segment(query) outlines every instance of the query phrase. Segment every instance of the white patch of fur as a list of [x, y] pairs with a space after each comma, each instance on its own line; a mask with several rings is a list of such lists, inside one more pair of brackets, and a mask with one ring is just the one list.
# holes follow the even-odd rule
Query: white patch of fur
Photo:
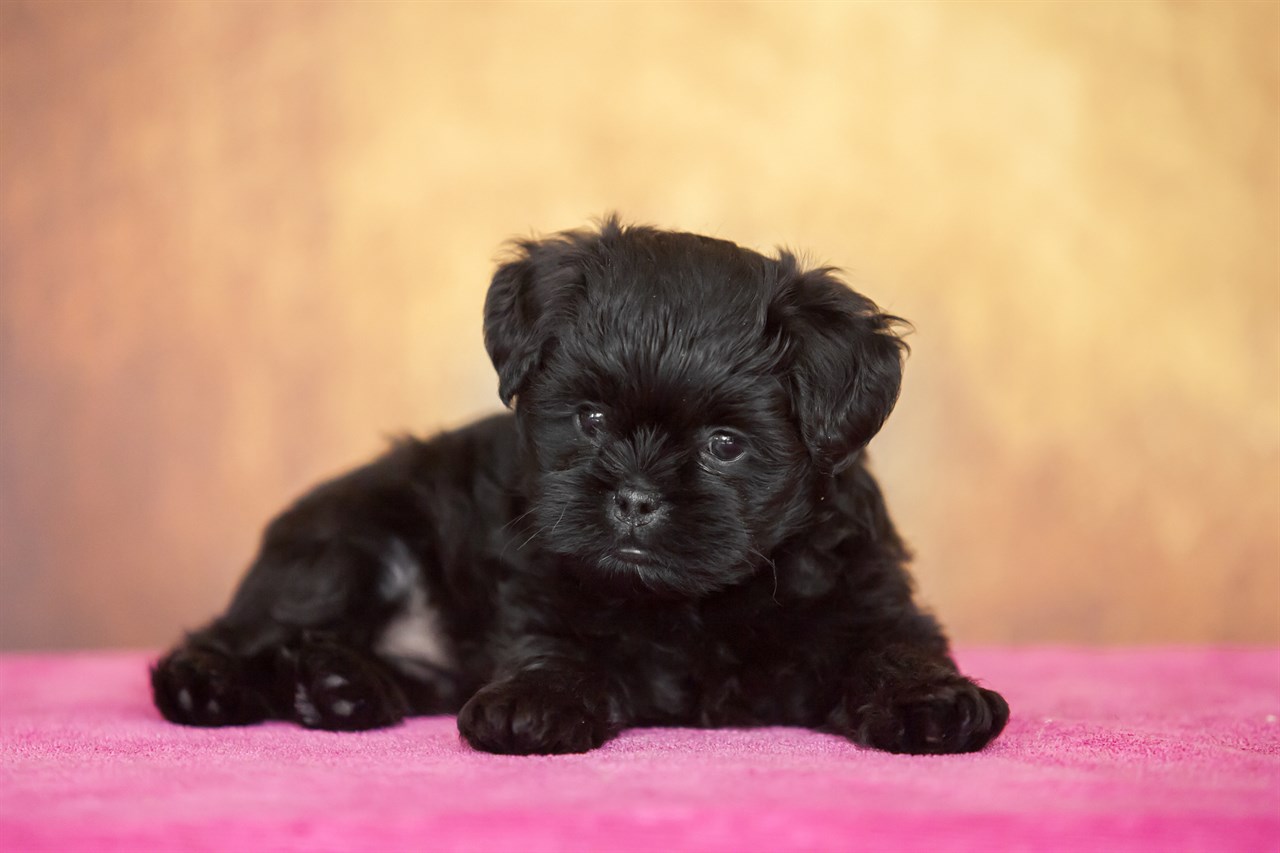
[[309, 726], [318, 726], [321, 720], [320, 714], [312, 702], [303, 684], [299, 683], [295, 687], [294, 707], [300, 721]]
[[384, 571], [379, 579], [379, 593], [388, 601], [395, 600], [408, 593], [417, 586], [420, 572], [420, 567], [406, 544], [398, 538], [393, 538], [383, 562]]
[[415, 587], [411, 593], [408, 605], [404, 611], [389, 622], [376, 647], [377, 653], [383, 657], [407, 658], [447, 668], [448, 662], [436, 613], [428, 604], [425, 592], [419, 587]]
[[402, 612], [389, 621], [374, 649], [383, 658], [407, 659], [447, 668], [449, 664], [437, 615], [429, 603], [421, 583], [420, 568], [402, 542], [396, 539], [386, 563], [386, 574], [383, 579], [385, 589], [395, 588], [400, 589], [409, 588], [407, 604]]

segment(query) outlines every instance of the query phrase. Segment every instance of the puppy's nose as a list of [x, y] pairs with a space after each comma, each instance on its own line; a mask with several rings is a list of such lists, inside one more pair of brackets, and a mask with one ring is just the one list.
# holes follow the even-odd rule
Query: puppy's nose
[[652, 523], [665, 514], [666, 503], [661, 495], [656, 490], [639, 488], [628, 484], [614, 492], [608, 510], [609, 516], [616, 526], [627, 529], [639, 527]]

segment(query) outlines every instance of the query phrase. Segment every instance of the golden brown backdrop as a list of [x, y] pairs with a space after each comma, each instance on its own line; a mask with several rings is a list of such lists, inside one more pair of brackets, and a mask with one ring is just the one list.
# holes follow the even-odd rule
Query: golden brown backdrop
[[900, 408], [872, 449], [894, 510], [917, 551], [921, 592], [964, 642], [1280, 640], [1280, 312], [1277, 3], [556, 4], [6, 3], [0, 6], [0, 583], [0, 647], [157, 646], [222, 607], [268, 515], [310, 483], [376, 453], [385, 434], [454, 425], [497, 407], [495, 384], [481, 345], [479, 306], [502, 239], [578, 225], [612, 208], [635, 220], [712, 233], [762, 249], [785, 243], [848, 269], [859, 286], [918, 326]]

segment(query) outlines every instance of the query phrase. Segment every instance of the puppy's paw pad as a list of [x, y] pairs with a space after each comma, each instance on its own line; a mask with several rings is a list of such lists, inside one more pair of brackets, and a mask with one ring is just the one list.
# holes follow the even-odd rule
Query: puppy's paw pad
[[176, 723], [205, 727], [249, 724], [266, 718], [267, 712], [265, 701], [243, 683], [243, 676], [234, 660], [224, 655], [192, 648], [179, 648], [159, 661], [151, 668], [151, 680], [154, 702], [165, 718]]
[[1000, 733], [1008, 719], [1008, 705], [998, 693], [979, 687], [966, 679], [960, 678], [943, 684], [918, 686], [888, 695], [883, 695], [859, 709], [860, 723], [855, 740], [864, 744], [896, 753], [923, 754], [959, 753], [979, 750]]
[[514, 678], [488, 685], [477, 692], [459, 713], [458, 724], [461, 735], [476, 749], [501, 754], [565, 754], [586, 752], [599, 746], [612, 735], [613, 729], [603, 708], [606, 703], [592, 701], [546, 683], [537, 683], [530, 679]]
[[408, 710], [403, 695], [384, 673], [378, 671], [375, 664], [337, 646], [308, 646], [298, 650], [290, 659], [294, 689], [291, 703], [295, 720], [305, 727], [329, 730], [356, 731], [390, 726], [402, 720]]

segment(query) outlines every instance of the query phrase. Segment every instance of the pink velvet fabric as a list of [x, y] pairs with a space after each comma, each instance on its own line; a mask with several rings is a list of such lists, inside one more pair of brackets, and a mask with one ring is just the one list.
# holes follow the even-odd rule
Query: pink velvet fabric
[[1014, 712], [1006, 733], [980, 755], [941, 757], [899, 757], [860, 749], [837, 737], [793, 730], [632, 730], [597, 752], [580, 756], [519, 758], [476, 754], [459, 741], [452, 718], [421, 718], [386, 731], [355, 734], [313, 732], [280, 723], [220, 731], [183, 728], [163, 722], [148, 702], [145, 654], [12, 655], [0, 658], [0, 843], [2, 850], [262, 850], [923, 850], [1278, 850], [1280, 838], [1280, 649], [1039, 650], [972, 650], [960, 656], [966, 671], [1006, 693]]

